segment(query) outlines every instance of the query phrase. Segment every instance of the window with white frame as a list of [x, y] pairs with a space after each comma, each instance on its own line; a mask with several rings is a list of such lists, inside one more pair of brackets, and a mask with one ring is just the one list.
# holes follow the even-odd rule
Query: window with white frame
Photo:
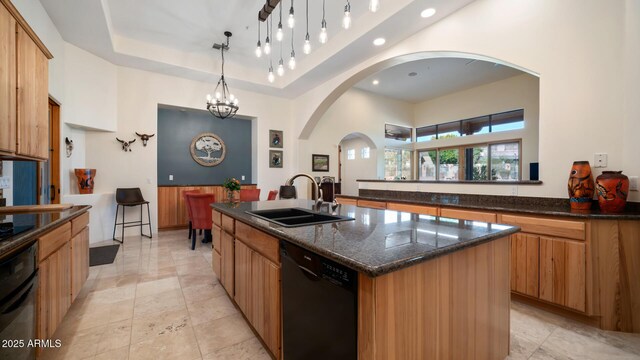
[[369, 159], [370, 157], [370, 149], [369, 147], [365, 147], [361, 149], [361, 158], [365, 159]]
[[355, 149], [347, 149], [347, 160], [354, 160], [355, 158]]

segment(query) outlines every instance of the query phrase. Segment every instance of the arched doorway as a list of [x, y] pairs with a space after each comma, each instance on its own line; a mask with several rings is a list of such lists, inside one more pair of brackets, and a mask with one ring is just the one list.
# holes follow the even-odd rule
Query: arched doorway
[[358, 196], [358, 179], [373, 179], [377, 178], [377, 164], [378, 158], [376, 145], [370, 137], [365, 134], [359, 132], [355, 132], [347, 135], [342, 138], [339, 144], [341, 150], [340, 154], [340, 178], [342, 194]]

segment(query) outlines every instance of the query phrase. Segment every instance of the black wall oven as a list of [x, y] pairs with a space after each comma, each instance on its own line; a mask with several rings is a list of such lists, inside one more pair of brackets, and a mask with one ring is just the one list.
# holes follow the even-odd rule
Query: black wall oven
[[37, 242], [26, 248], [0, 259], [0, 359], [10, 359], [14, 360], [35, 359], [35, 349], [32, 342], [35, 338], [36, 321], [35, 317], [36, 311], [36, 296], [38, 280], [37, 265]]

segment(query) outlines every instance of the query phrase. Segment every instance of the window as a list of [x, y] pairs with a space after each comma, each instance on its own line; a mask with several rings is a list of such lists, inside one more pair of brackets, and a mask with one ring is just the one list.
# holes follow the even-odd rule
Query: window
[[522, 129], [524, 128], [524, 109], [511, 111], [481, 116], [473, 118], [444, 123], [416, 128], [416, 141], [428, 141], [437, 139], [467, 136]]
[[519, 180], [520, 173], [519, 168], [519, 143], [515, 142], [509, 143], [494, 144], [490, 146], [491, 166], [491, 179], [498, 181], [508, 181]]
[[516, 181], [520, 179], [520, 141], [511, 141], [509, 142], [484, 144], [464, 145], [457, 147], [419, 150], [417, 159], [418, 163], [417, 176], [419, 180], [458, 181], [456, 180], [485, 181], [489, 180], [498, 181]]
[[412, 128], [395, 125], [385, 124], [385, 138], [390, 139], [398, 140], [406, 142], [412, 142]]
[[411, 174], [412, 151], [408, 150], [391, 148], [385, 148], [385, 179], [388, 180], [411, 179]]
[[438, 151], [438, 179], [446, 181], [459, 180], [459, 163], [460, 151], [457, 147], [453, 149], [446, 149]]
[[370, 149], [369, 147], [365, 147], [361, 149], [361, 158], [365, 159], [369, 159], [370, 157]]
[[419, 151], [418, 156], [419, 174], [418, 176], [419, 180], [436, 180], [436, 172], [437, 154], [437, 150], [428, 150], [424, 151]]
[[347, 160], [354, 160], [355, 158], [355, 149], [347, 149]]

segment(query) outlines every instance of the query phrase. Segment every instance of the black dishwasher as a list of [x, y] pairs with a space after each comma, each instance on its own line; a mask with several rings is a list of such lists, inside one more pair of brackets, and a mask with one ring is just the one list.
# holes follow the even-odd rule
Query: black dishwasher
[[357, 306], [358, 272], [285, 241], [281, 241], [280, 247], [282, 264], [282, 278], [283, 356], [284, 360], [357, 359]]

